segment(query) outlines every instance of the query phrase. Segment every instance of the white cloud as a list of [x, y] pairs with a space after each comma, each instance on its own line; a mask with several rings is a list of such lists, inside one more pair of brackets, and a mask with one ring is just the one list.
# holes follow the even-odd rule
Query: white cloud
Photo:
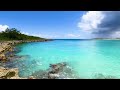
[[59, 37], [59, 35], [49, 34], [44, 34], [32, 32], [33, 33], [24, 32], [23, 30], [22, 34], [24, 34], [34, 36], [45, 38], [55, 38]]
[[84, 14], [81, 18], [81, 20], [78, 24], [78, 27], [82, 30], [84, 30], [89, 31], [94, 30], [98, 28], [97, 26], [100, 24], [104, 17], [104, 14], [102, 14], [102, 11], [88, 11], [88, 12]]
[[29, 33], [27, 32], [20, 32], [23, 34], [29, 35]]
[[78, 23], [78, 27], [86, 33], [88, 33], [89, 31], [90, 34], [95, 36], [96, 37], [120, 37], [120, 11], [89, 11], [84, 14], [83, 15]]
[[8, 28], [10, 27], [7, 25], [0, 25], [0, 32], [3, 31], [4, 31]]
[[59, 35], [47, 34], [43, 34], [37, 33], [39, 34], [34, 33], [29, 35], [36, 36], [44, 38], [58, 38], [59, 36]]
[[80, 37], [80, 35], [72, 34], [67, 34], [66, 37], [71, 37], [75, 38], [76, 37]]

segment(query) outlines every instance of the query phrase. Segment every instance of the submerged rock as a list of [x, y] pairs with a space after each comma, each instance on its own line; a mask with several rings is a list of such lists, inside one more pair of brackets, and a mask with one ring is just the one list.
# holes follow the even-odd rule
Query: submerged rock
[[33, 76], [37, 79], [70, 79], [81, 78], [79, 77], [78, 77], [74, 71], [73, 71], [71, 67], [68, 66], [66, 62], [61, 62], [63, 63], [50, 64], [49, 69], [45, 70], [42, 70], [36, 71], [31, 75]]
[[55, 79], [59, 78], [60, 74], [60, 72], [62, 72], [64, 68], [67, 64], [64, 62], [63, 63], [51, 64], [50, 65], [50, 69], [48, 73], [48, 79]]
[[32, 76], [33, 76], [38, 79], [58, 79], [60, 76], [61, 71], [62, 72], [64, 68], [67, 64], [64, 62], [63, 63], [51, 64], [50, 63], [49, 69], [45, 70], [40, 70], [33, 73]]
[[68, 66], [66, 62], [61, 62], [63, 63], [51, 64], [50, 63], [50, 68], [48, 74], [48, 79], [70, 79], [81, 78], [78, 76], [77, 75], [72, 68]]

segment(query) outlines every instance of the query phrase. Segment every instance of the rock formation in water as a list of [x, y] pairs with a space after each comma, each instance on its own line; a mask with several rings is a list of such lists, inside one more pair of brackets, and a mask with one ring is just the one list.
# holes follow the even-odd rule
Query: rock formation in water
[[49, 69], [45, 70], [41, 70], [37, 71], [31, 75], [38, 79], [59, 79], [61, 75], [61, 74], [66, 67], [68, 65], [64, 62], [60, 63], [52, 64], [50, 64]]
[[59, 73], [64, 70], [63, 69], [66, 65], [66, 64], [64, 61], [63, 63], [51, 64], [50, 65], [50, 71], [48, 73], [48, 79], [54, 79], [59, 78]]

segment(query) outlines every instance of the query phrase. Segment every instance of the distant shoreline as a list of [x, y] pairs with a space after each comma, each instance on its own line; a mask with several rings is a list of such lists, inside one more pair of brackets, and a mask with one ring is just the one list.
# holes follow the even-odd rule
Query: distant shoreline
[[55, 40], [120, 40], [120, 39], [52, 39]]
[[112, 38], [105, 39], [107, 38], [103, 39], [105, 38], [101, 39], [91, 39], [94, 40], [120, 40], [120, 39]]

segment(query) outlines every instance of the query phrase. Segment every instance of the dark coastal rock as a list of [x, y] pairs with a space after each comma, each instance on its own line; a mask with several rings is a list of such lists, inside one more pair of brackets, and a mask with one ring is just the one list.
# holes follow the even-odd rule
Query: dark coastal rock
[[15, 76], [16, 72], [15, 74], [15, 71], [10, 71], [12, 72], [8, 72], [5, 76], [0, 77], [0, 78], [5, 79], [7, 79]]

